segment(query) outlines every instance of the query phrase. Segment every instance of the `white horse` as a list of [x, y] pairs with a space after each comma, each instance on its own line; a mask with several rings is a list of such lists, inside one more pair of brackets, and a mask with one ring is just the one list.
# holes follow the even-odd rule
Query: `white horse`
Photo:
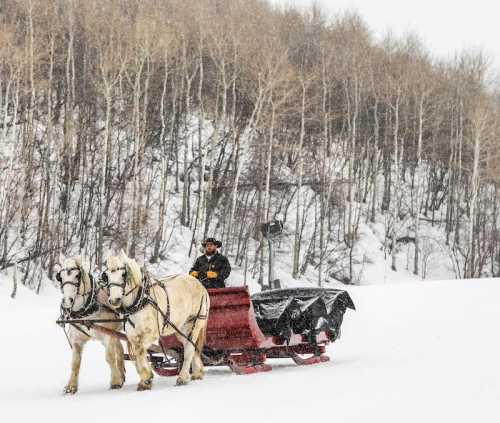
[[[61, 310], [61, 317], [77, 319], [117, 319], [117, 314], [103, 303], [108, 299], [97, 298], [104, 292], [100, 292], [97, 284], [88, 271], [83, 268], [81, 260], [77, 258], [67, 259], [61, 256], [60, 260], [61, 264], [55, 266], [57, 280], [60, 286], [62, 295]], [[71, 375], [67, 384], [64, 389], [64, 393], [71, 394], [77, 393], [82, 351], [84, 346], [90, 339], [100, 340], [104, 346], [106, 353], [106, 360], [111, 370], [110, 389], [118, 389], [122, 387], [125, 380], [124, 351], [120, 341], [116, 339], [78, 324], [71, 324], [67, 333], [68, 339], [72, 349]], [[105, 323], [101, 326], [116, 330], [120, 329], [120, 323]]]
[[148, 348], [162, 336], [175, 335], [182, 344], [184, 349], [183, 364], [177, 379], [177, 385], [187, 384], [191, 379], [198, 380], [203, 378], [204, 370], [201, 354], [204, 346], [210, 302], [208, 292], [198, 280], [188, 275], [174, 277], [168, 280], [152, 281], [141, 270], [135, 260], [128, 258], [123, 252], [118, 256], [108, 257], [106, 264], [107, 268], [102, 278], [109, 288], [109, 304], [126, 318], [125, 331], [129, 342], [132, 347], [136, 368], [141, 379], [137, 389], [141, 391], [151, 389], [153, 374], [147, 356]]

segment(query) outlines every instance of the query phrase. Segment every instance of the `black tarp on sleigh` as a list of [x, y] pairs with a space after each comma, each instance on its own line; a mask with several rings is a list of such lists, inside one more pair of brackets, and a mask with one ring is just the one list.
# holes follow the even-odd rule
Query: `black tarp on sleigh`
[[333, 340], [339, 337], [344, 314], [347, 308], [355, 309], [352, 299], [346, 291], [334, 289], [310, 288], [299, 288], [295, 289], [284, 289], [261, 292], [252, 296], [252, 301], [258, 325], [264, 334], [268, 336], [277, 336], [289, 339], [292, 334], [300, 334], [312, 337], [322, 331], [328, 332]]

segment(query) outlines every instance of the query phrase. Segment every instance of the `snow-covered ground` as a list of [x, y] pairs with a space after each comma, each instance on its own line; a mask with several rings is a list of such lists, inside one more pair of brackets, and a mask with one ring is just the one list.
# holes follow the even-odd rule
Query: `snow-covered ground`
[[348, 287], [357, 307], [357, 312], [347, 311], [342, 338], [329, 349], [330, 363], [300, 368], [287, 361], [275, 362], [273, 372], [248, 376], [235, 376], [226, 368], [209, 369], [206, 380], [175, 388], [173, 378], [156, 377], [152, 392], [136, 392], [137, 375], [132, 365], [127, 364], [127, 382], [122, 391], [108, 391], [108, 372], [101, 345], [94, 343], [89, 344], [83, 358], [79, 393], [75, 396], [63, 396], [61, 392], [68, 376], [70, 353], [63, 334], [55, 324], [59, 299], [56, 291], [47, 289], [36, 301], [33, 293], [20, 286], [17, 300], [9, 299], [7, 280], [0, 277], [1, 358], [0, 363], [0, 406], [2, 422], [66, 422], [110, 421], [129, 422], [169, 421], [207, 422], [272, 421], [399, 422], [500, 422], [500, 341], [498, 328], [500, 323], [500, 280], [425, 282]]

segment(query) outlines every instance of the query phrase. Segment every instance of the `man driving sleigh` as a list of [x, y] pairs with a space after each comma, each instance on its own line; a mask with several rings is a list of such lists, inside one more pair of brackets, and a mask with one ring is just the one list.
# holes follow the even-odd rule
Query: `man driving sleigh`
[[225, 281], [230, 274], [231, 270], [231, 267], [227, 258], [218, 252], [218, 250], [222, 245], [222, 243], [214, 238], [207, 238], [202, 242], [202, 246], [204, 249], [204, 255], [198, 257], [190, 271], [190, 275], [198, 279], [203, 284], [205, 288], [225, 288]]

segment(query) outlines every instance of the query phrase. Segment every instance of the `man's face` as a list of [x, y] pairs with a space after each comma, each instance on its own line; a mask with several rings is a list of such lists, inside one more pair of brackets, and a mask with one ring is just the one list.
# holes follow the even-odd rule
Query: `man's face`
[[205, 246], [205, 251], [207, 255], [211, 255], [215, 254], [217, 248], [216, 245], [210, 242], [207, 242]]

